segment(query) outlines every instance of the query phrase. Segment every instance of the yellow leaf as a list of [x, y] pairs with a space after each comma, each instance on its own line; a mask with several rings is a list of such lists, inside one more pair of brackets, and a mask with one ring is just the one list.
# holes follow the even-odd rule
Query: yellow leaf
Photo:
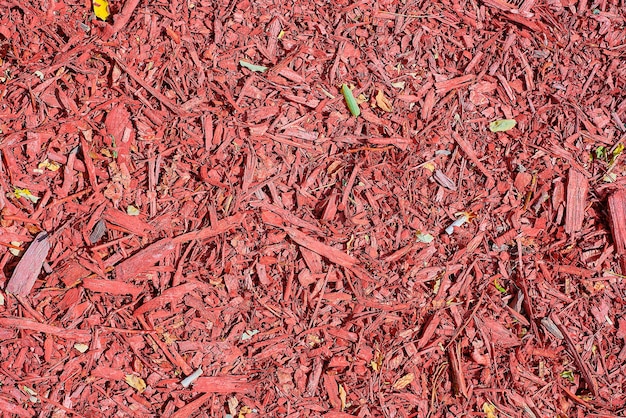
[[231, 416], [237, 415], [236, 414], [237, 408], [239, 404], [239, 402], [237, 398], [233, 396], [234, 397], [229, 398], [227, 402], [229, 411]]
[[76, 343], [75, 345], [74, 343], [74, 348], [81, 353], [85, 353], [89, 348], [89, 346], [85, 344], [81, 343]]
[[384, 358], [383, 354], [379, 350], [375, 350], [374, 357], [370, 363], [370, 365], [374, 371], [380, 371], [381, 369]]
[[47, 168], [49, 170], [54, 172], [55, 171], [59, 170], [60, 166], [58, 163], [49, 161], [48, 159], [47, 159], [42, 162], [38, 164], [38, 168], [41, 169]]
[[15, 188], [14, 192], [14, 196], [19, 199], [19, 198], [23, 197], [29, 200], [34, 203], [38, 203], [39, 197], [32, 195], [32, 194], [29, 189], [24, 188], [24, 189], [19, 188]]
[[174, 335], [167, 333], [169, 332], [165, 332], [162, 334], [164, 342], [168, 345], [170, 345], [177, 341], [177, 339]]
[[32, 389], [26, 386], [22, 386], [22, 389], [29, 397], [30, 402], [35, 403], [37, 403], [39, 399], [37, 397], [37, 392], [36, 392]]
[[380, 90], [379, 90], [376, 96], [376, 102], [378, 106], [379, 107], [384, 111], [388, 112], [392, 112], [393, 108], [391, 103], [389, 99], [385, 97], [384, 93]]
[[240, 411], [238, 415], [238, 418], [245, 418], [246, 415], [252, 412], [252, 409], [248, 406], [243, 406]]
[[346, 404], [347, 394], [345, 390], [341, 384], [339, 384], [338, 387], [339, 395], [341, 402], [341, 408], [342, 412], [346, 407]]
[[142, 378], [135, 375], [130, 374], [125, 376], [125, 380], [127, 384], [135, 389], [141, 393], [142, 392], [146, 389], [146, 384], [144, 380]]
[[498, 120], [494, 121], [489, 124], [489, 128], [491, 132], [504, 132], [509, 130], [515, 127], [517, 123], [516, 120], [512, 119], [505, 119], [501, 120]]
[[110, 14], [109, 8], [109, 4], [107, 0], [93, 0], [92, 5], [93, 3], [93, 11], [97, 18], [106, 21]]
[[423, 243], [429, 243], [433, 241], [435, 239], [434, 238], [431, 234], [427, 233], [422, 233], [421, 231], [417, 231], [416, 236], [417, 241], [419, 241]]
[[16, 257], [21, 255], [23, 251], [22, 251], [18, 248], [21, 247], [22, 243], [23, 242], [15, 241], [11, 241], [11, 243], [10, 244], [14, 247], [9, 247], [9, 251]]
[[483, 412], [485, 412], [485, 418], [497, 418], [496, 407], [492, 404], [488, 402], [485, 402], [482, 407], [483, 408]]
[[322, 340], [316, 335], [312, 334], [308, 334], [307, 337], [307, 342], [310, 347], [314, 347], [319, 346], [322, 342]]
[[139, 209], [132, 205], [129, 205], [127, 208], [127, 214], [133, 216], [138, 216], [140, 213]]
[[404, 376], [398, 379], [391, 387], [395, 390], [401, 390], [403, 389], [411, 383], [414, 379], [414, 375], [413, 373], [409, 373]]

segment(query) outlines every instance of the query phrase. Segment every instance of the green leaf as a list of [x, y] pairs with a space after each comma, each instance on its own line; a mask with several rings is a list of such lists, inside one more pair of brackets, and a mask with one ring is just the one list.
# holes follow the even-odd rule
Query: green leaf
[[268, 70], [268, 67], [267, 67], [246, 62], [247, 61], [240, 60], [239, 63], [241, 66], [255, 72], [264, 72]]
[[562, 372], [561, 372], [560, 376], [565, 379], [566, 379], [572, 383], [574, 382], [574, 376], [572, 371], [570, 370], [566, 370]]
[[503, 119], [501, 120], [497, 120], [490, 123], [489, 128], [491, 132], [504, 132], [509, 130], [515, 127], [517, 123], [516, 120], [512, 119]]
[[505, 289], [498, 281], [497, 279], [498, 278], [494, 279], [494, 285], [497, 290], [501, 293], [507, 293], [506, 287]]
[[351, 89], [345, 84], [342, 84], [341, 91], [345, 99], [348, 108], [353, 116], [357, 117], [361, 114], [360, 109], [353, 94]]

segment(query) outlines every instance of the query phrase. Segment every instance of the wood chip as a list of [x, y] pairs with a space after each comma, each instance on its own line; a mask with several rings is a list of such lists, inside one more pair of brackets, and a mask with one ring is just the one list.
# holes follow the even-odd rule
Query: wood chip
[[588, 181], [584, 175], [572, 167], [568, 174], [566, 209], [565, 228], [566, 233], [571, 234], [578, 232], [582, 229], [585, 216], [585, 211], [587, 203]]
[[35, 283], [41, 272], [42, 268], [50, 249], [49, 238], [47, 232], [42, 232], [37, 235], [21, 258], [12, 275], [6, 287], [5, 291], [19, 296], [27, 296], [31, 291]]
[[623, 1], [493, 0], [420, 3], [395, 0], [367, 1], [230, 2], [107, 0], [72, 2], [23, 0], [2, 3], [0, 31], [0, 416], [274, 417], [485, 416], [623, 416], [626, 403], [624, 285], [626, 266], [626, 118], [624, 48], [626, 34]]

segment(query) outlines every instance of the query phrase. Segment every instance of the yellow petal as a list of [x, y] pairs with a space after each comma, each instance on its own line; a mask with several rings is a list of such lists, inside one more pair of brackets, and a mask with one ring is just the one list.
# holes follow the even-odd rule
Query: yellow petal
[[107, 0], [93, 0], [93, 11], [97, 18], [106, 21], [110, 14], [109, 8], [109, 4]]

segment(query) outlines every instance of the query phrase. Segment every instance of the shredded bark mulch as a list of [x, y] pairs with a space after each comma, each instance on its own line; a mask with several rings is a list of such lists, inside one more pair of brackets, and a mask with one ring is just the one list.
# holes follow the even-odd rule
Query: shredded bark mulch
[[414, 1], [282, 1], [0, 0], [0, 416], [5, 417], [471, 417], [616, 417], [626, 415], [626, 170], [623, 151], [626, 137], [626, 7], [622, 1], [553, 0]]

